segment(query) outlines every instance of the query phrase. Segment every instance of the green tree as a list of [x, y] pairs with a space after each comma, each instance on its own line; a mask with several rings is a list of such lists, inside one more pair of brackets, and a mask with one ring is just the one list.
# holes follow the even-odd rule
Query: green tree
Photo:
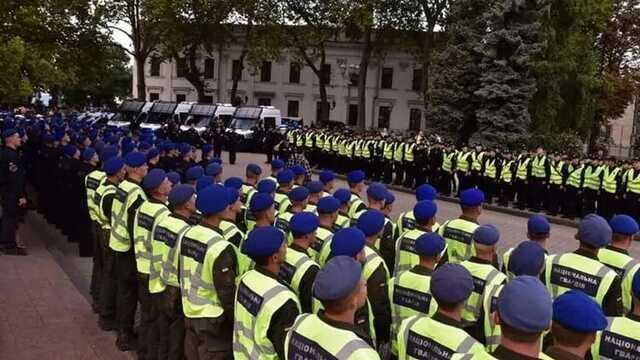
[[539, 39], [541, 24], [540, 20], [544, 12], [548, 10], [541, 0], [498, 1], [485, 15], [488, 19], [489, 31], [477, 48], [482, 56], [480, 64], [480, 86], [474, 93], [479, 99], [479, 106], [476, 111], [477, 131], [472, 138], [480, 142], [492, 145], [501, 145], [525, 142], [529, 134], [530, 116], [528, 110], [529, 102], [535, 91], [535, 79], [529, 70], [532, 57], [537, 55], [542, 49], [542, 44]]
[[25, 69], [29, 67], [32, 59], [29, 60], [27, 46], [23, 40], [18, 37], [14, 37], [7, 42], [0, 44], [0, 74], [4, 74], [0, 78], [0, 104], [7, 105], [14, 105], [23, 103], [28, 96], [33, 93], [33, 86], [29, 79], [23, 75]]

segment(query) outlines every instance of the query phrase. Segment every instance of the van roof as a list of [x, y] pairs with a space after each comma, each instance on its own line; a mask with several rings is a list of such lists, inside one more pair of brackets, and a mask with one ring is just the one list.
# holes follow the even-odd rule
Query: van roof
[[159, 113], [170, 114], [174, 113], [175, 110], [178, 105], [177, 103], [171, 102], [167, 102], [157, 101], [159, 102], [155, 102], [150, 110], [151, 113]]
[[125, 112], [140, 112], [140, 110], [144, 107], [145, 103], [145, 102], [141, 101], [131, 100], [124, 100], [120, 106], [119, 105], [118, 111]]

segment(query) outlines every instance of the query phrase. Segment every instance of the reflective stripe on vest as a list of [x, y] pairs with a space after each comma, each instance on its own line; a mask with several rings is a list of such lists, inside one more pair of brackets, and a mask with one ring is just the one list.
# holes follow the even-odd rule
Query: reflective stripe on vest
[[601, 181], [600, 178], [603, 169], [600, 165], [594, 169], [594, 166], [590, 166], [585, 169], [584, 183], [584, 187], [588, 189], [595, 190], [599, 190]]
[[501, 330], [500, 326], [494, 322], [492, 314], [494, 312], [498, 297], [503, 288], [503, 285], [494, 285], [485, 292], [483, 299], [483, 306], [482, 308], [484, 312], [483, 321], [484, 322], [483, 326], [485, 338], [486, 340], [485, 345], [487, 352], [493, 352], [499, 346], [501, 339]]
[[640, 194], [640, 172], [639, 172], [634, 169], [630, 169], [627, 176], [628, 176], [627, 181], [627, 191], [637, 194]]
[[454, 151], [449, 153], [445, 153], [443, 157], [442, 170], [448, 173], [451, 173], [452, 171], [452, 160], [455, 155]]
[[459, 152], [457, 156], [457, 170], [463, 172], [467, 172], [469, 169], [469, 164], [468, 157], [472, 154], [468, 152], [466, 153]]
[[579, 189], [581, 186], [581, 182], [582, 174], [584, 170], [584, 167], [580, 167], [571, 171], [567, 180], [566, 185], [569, 186]]
[[98, 221], [99, 214], [98, 205], [94, 200], [96, 191], [106, 178], [106, 172], [99, 170], [94, 170], [85, 177], [85, 183], [87, 206], [89, 213], [90, 219], [93, 221]]
[[521, 180], [526, 180], [527, 178], [527, 172], [530, 159], [528, 158], [523, 161], [519, 161], [517, 168], [516, 177]]
[[141, 205], [136, 213], [133, 232], [134, 240], [134, 248], [137, 268], [138, 272], [145, 274], [150, 274], [150, 265], [152, 258], [152, 246], [153, 228], [163, 217], [169, 214], [169, 210], [166, 205], [162, 203], [154, 202], [148, 200]]
[[474, 339], [463, 330], [439, 322], [427, 317], [421, 316], [415, 316], [408, 319], [403, 322], [400, 332], [398, 342], [398, 351], [400, 359], [418, 358], [427, 359], [438, 359], [442, 358], [442, 354], [448, 354], [443, 358], [447, 358], [455, 353], [468, 353], [472, 352], [483, 351], [482, 346]]
[[408, 162], [413, 162], [414, 160], [414, 149], [416, 145], [417, 144], [407, 144], [405, 145], [404, 154], [404, 160]]
[[622, 299], [624, 311], [626, 313], [630, 312], [633, 306], [632, 299], [632, 287], [633, 277], [640, 268], [640, 262], [628, 255], [623, 253], [606, 248], [599, 249], [598, 256], [599, 261], [613, 270], [614, 270], [621, 279]]
[[471, 153], [472, 161], [472, 170], [476, 171], [480, 171], [482, 166], [482, 161], [484, 157], [484, 152], [477, 153], [473, 152]]
[[552, 163], [550, 166], [550, 171], [549, 182], [552, 184], [558, 185], [562, 185], [563, 178], [562, 174], [563, 166], [564, 168], [564, 163], [563, 161], [559, 161], [556, 163]]
[[531, 175], [534, 177], [540, 178], [544, 178], [546, 176], [545, 171], [545, 163], [547, 158], [543, 155], [544, 156], [536, 156], [533, 160], [532, 164]]
[[497, 168], [496, 170], [495, 159], [488, 159], [486, 163], [485, 162], [485, 167], [484, 176], [490, 178], [495, 179], [497, 174], [496, 175]]
[[503, 164], [500, 173], [500, 177], [499, 177], [501, 181], [507, 183], [511, 183], [513, 178], [512, 166], [514, 162], [512, 159], [511, 161], [509, 161], [505, 164]]
[[394, 144], [392, 143], [386, 143], [385, 141], [384, 146], [384, 158], [388, 160], [392, 160], [394, 155]]
[[183, 220], [173, 215], [168, 215], [162, 219], [156, 225], [153, 231], [151, 244], [152, 250], [152, 256], [150, 269], [149, 286], [150, 293], [159, 293], [165, 290], [167, 285], [176, 287], [180, 287], [180, 283], [178, 275], [179, 250], [181, 245], [181, 240], [184, 233], [192, 226]]
[[331, 230], [326, 229], [322, 227], [318, 227], [315, 240], [313, 244], [309, 248], [307, 251], [309, 252], [311, 258], [315, 260], [319, 265], [323, 266], [327, 259], [330, 253], [330, 246], [326, 246], [330, 242], [334, 234]]
[[446, 222], [438, 229], [438, 233], [445, 239], [447, 246], [448, 261], [454, 263], [459, 263], [468, 259], [473, 256], [475, 251], [471, 243], [473, 233], [479, 225], [462, 219], [455, 219]]
[[465, 307], [462, 313], [462, 319], [463, 319], [469, 322], [475, 322], [479, 317], [483, 300], [484, 292], [487, 287], [500, 284], [506, 280], [506, 276], [491, 265], [477, 263], [470, 261], [466, 261], [461, 263], [471, 274], [473, 279], [474, 287], [473, 291], [465, 303]]
[[264, 275], [256, 270], [251, 270], [240, 278], [236, 293], [234, 310], [233, 345], [234, 359], [238, 360], [249, 359], [259, 359], [276, 360], [278, 357], [272, 344], [267, 335], [272, 316], [288, 301], [294, 301], [300, 312], [300, 304], [294, 293], [275, 279]]
[[119, 185], [113, 198], [111, 220], [111, 229], [109, 241], [109, 247], [113, 250], [119, 252], [126, 252], [130, 250], [132, 242], [131, 236], [127, 227], [128, 221], [128, 211], [131, 206], [139, 197], [147, 201], [145, 193], [139, 185], [128, 180], [124, 180]]
[[98, 207], [98, 223], [101, 225], [102, 229], [111, 230], [111, 225], [110, 220], [111, 214], [105, 214], [103, 210], [104, 200], [110, 195], [116, 194], [117, 186], [110, 183], [104, 182], [96, 191], [94, 195], [94, 201]]
[[394, 161], [399, 162], [401, 162], [403, 159], [405, 143], [396, 143], [395, 149], [394, 152]]
[[285, 260], [280, 266], [280, 270], [278, 275], [280, 279], [289, 284], [296, 294], [296, 295], [300, 296], [300, 282], [309, 269], [313, 267], [319, 267], [308, 255], [291, 248], [288, 248], [286, 253]]
[[383, 259], [377, 252], [367, 245], [365, 245], [364, 250], [365, 257], [365, 261], [363, 267], [363, 278], [367, 281], [376, 270], [381, 266], [384, 268], [387, 281], [388, 282], [390, 275], [389, 271]]
[[568, 253], [566, 254], [549, 256], [546, 261], [545, 276], [545, 281], [548, 289], [551, 295], [554, 299], [570, 289], [575, 289], [580, 290], [593, 298], [596, 302], [602, 306], [604, 298], [611, 285], [616, 277], [616, 273], [612, 270], [598, 261], [576, 254]]
[[622, 168], [617, 167], [612, 170], [607, 166], [604, 171], [603, 182], [603, 187], [605, 191], [611, 194], [615, 194], [617, 191], [617, 179], [618, 175]]

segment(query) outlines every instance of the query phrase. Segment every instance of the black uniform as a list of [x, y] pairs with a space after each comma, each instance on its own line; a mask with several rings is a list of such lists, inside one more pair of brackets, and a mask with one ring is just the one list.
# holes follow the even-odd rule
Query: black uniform
[[25, 170], [20, 155], [17, 150], [7, 147], [3, 147], [0, 151], [0, 195], [3, 212], [2, 217], [0, 243], [0, 248], [4, 250], [15, 250], [17, 246], [16, 241], [16, 235], [20, 213], [19, 204], [19, 199], [25, 197]]

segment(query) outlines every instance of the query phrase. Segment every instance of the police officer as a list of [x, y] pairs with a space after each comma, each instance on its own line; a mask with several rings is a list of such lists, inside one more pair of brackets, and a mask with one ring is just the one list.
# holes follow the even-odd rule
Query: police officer
[[[396, 222], [398, 233], [400, 235], [404, 234], [406, 230], [407, 231], [415, 228], [415, 219], [414, 215], [412, 211], [408, 211], [400, 214]], [[424, 200], [435, 201], [437, 194], [437, 190], [432, 186], [428, 184], [421, 184], [416, 190], [415, 194], [417, 203]], [[432, 231], [437, 231], [437, 225]]]
[[251, 200], [249, 211], [247, 213], [247, 218], [246, 222], [248, 231], [250, 231], [257, 227], [273, 226], [276, 218], [276, 213], [272, 196], [262, 193], [256, 193]]
[[315, 209], [319, 200], [322, 196], [323, 192], [323, 184], [319, 181], [311, 181], [306, 184], [307, 189], [309, 190], [309, 194], [308, 205], [311, 211], [315, 211]]
[[251, 198], [256, 191], [255, 187], [259, 180], [262, 173], [262, 169], [258, 165], [254, 164], [249, 164], [246, 168], [245, 175], [245, 179], [241, 189], [240, 190], [241, 201], [246, 207], [250, 202]]
[[89, 161], [85, 161], [85, 168], [88, 172], [84, 179], [86, 194], [86, 206], [88, 210], [90, 228], [89, 227], [93, 259], [92, 264], [92, 272], [90, 290], [93, 302], [92, 307], [97, 311], [99, 307], [99, 301], [100, 281], [103, 270], [103, 260], [101, 244], [104, 242], [101, 240], [102, 232], [99, 222], [99, 205], [96, 201], [96, 191], [101, 184], [106, 180], [107, 175], [102, 169], [98, 167], [99, 158], [97, 152], [91, 148], [87, 148], [83, 153], [83, 158], [89, 157]]
[[152, 352], [155, 348], [152, 345], [155, 340], [152, 328], [157, 316], [157, 312], [154, 308], [149, 290], [150, 271], [152, 256], [152, 239], [154, 226], [170, 213], [166, 204], [171, 187], [165, 171], [161, 169], [153, 169], [143, 179], [142, 186], [149, 198], [140, 205], [134, 219], [133, 240], [136, 259], [138, 286], [137, 286], [141, 317], [138, 329], [138, 347], [137, 351], [139, 358], [157, 358]]
[[276, 209], [281, 212], [286, 211], [287, 204], [283, 206], [288, 200], [288, 195], [292, 188], [293, 184], [293, 179], [294, 175], [292, 171], [288, 169], [285, 169], [278, 173], [277, 178], [278, 187], [275, 192], [274, 199]]
[[285, 346], [286, 352], [285, 359], [312, 358], [318, 354], [327, 354], [337, 359], [360, 360], [375, 360], [380, 358], [367, 337], [355, 324], [357, 311], [365, 305], [367, 296], [366, 286], [362, 276], [362, 265], [352, 258], [345, 256], [339, 256], [330, 260], [318, 274], [313, 286], [314, 297], [321, 301], [324, 309], [317, 314], [306, 314], [300, 315], [287, 335]]
[[530, 181], [529, 186], [530, 190], [529, 194], [530, 202], [530, 208], [535, 212], [539, 211], [543, 203], [546, 186], [548, 182], [550, 171], [550, 161], [547, 157], [542, 147], [538, 146], [535, 155], [531, 160], [531, 173], [529, 179]]
[[[478, 340], [486, 346], [486, 350], [490, 352], [494, 352], [500, 343], [501, 331], [500, 325], [496, 323], [494, 315], [496, 304], [504, 285], [494, 285], [486, 287], [484, 292], [482, 306], [476, 326], [471, 330], [471, 334]], [[511, 279], [524, 275], [539, 277], [544, 270], [545, 260], [545, 256], [544, 249], [537, 243], [533, 241], [525, 241], [521, 243], [512, 251], [511, 260], [507, 269], [512, 276]]]
[[433, 272], [440, 260], [446, 245], [444, 239], [437, 233], [422, 233], [415, 241], [414, 246], [415, 252], [419, 258], [417, 264], [409, 270], [396, 275], [390, 282], [389, 292], [392, 320], [391, 331], [392, 353], [397, 357], [397, 342], [398, 330], [402, 321], [411, 316], [422, 314], [423, 315], [431, 316], [437, 311], [437, 304], [432, 298], [430, 290], [430, 281]]
[[[374, 244], [374, 249], [380, 253], [384, 260], [387, 268], [392, 269], [395, 258], [395, 243], [393, 223], [386, 217], [384, 219], [384, 226], [381, 234]], [[388, 191], [384, 185], [380, 183], [373, 183], [366, 189], [368, 208], [356, 213], [352, 218], [352, 224], [356, 224], [363, 213], [372, 210], [382, 212], [385, 206], [388, 195]]]
[[640, 351], [638, 345], [640, 341], [640, 272], [636, 272], [632, 281], [631, 293], [633, 304], [632, 311], [624, 317], [612, 317], [607, 319], [607, 324], [606, 329], [598, 333], [591, 351], [593, 360], [623, 358], [633, 358], [640, 355]]
[[458, 219], [454, 219], [446, 222], [438, 229], [439, 234], [447, 241], [447, 257], [450, 262], [458, 263], [468, 259], [473, 255], [473, 248], [471, 244], [472, 235], [478, 226], [478, 219], [481, 213], [484, 200], [484, 195], [480, 190], [474, 189], [467, 189], [460, 192], [460, 203], [462, 214]]
[[119, 331], [116, 344], [121, 351], [135, 350], [137, 346], [136, 339], [133, 329], [137, 300], [137, 280], [136, 261], [133, 246], [133, 230], [135, 213], [141, 204], [147, 200], [147, 196], [141, 186], [142, 180], [147, 174], [147, 167], [145, 154], [138, 152], [131, 152], [126, 155], [125, 159], [127, 178], [119, 184], [112, 204], [111, 227], [109, 242], [109, 249], [115, 253], [115, 261], [117, 284], [117, 293], [116, 314], [119, 327]]
[[[281, 212], [276, 216], [275, 226], [284, 232], [288, 236], [290, 236], [290, 227], [291, 218], [296, 214], [305, 211], [307, 208], [309, 196], [309, 191], [306, 187], [300, 186], [290, 191], [288, 195], [289, 205]], [[284, 206], [287, 203], [283, 203]]]
[[602, 249], [598, 252], [598, 260], [602, 263], [615, 271], [621, 279], [621, 292], [624, 314], [632, 310], [631, 287], [632, 280], [635, 274], [640, 268], [640, 263], [631, 257], [628, 252], [634, 237], [639, 231], [638, 224], [634, 219], [627, 215], [615, 215], [609, 223], [613, 232], [611, 244]]
[[471, 258], [461, 263], [471, 274], [474, 279], [474, 290], [465, 304], [465, 307], [462, 313], [462, 317], [466, 322], [474, 324], [477, 322], [481, 309], [484, 291], [489, 287], [499, 285], [506, 281], [506, 275], [499, 271], [496, 264], [494, 267], [493, 261], [496, 256], [496, 247], [500, 237], [498, 229], [492, 225], [488, 224], [479, 226], [473, 233], [472, 240], [475, 253]]
[[430, 291], [438, 306], [437, 312], [431, 317], [420, 315], [410, 317], [403, 321], [398, 331], [398, 358], [402, 360], [416, 358], [438, 358], [444, 353], [448, 358], [455, 354], [484, 354], [483, 346], [469, 335], [462, 328], [461, 314], [465, 302], [473, 290], [473, 280], [468, 271], [458, 264], [445, 264], [437, 269], [430, 278]]
[[154, 226], [151, 243], [152, 259], [150, 266], [149, 285], [153, 308], [157, 315], [152, 333], [150, 348], [159, 359], [182, 359], [184, 355], [184, 316], [180, 291], [180, 275], [178, 271], [178, 266], [182, 236], [194, 224], [191, 219], [195, 212], [195, 193], [193, 187], [184, 184], [180, 184], [173, 187], [168, 195], [168, 203], [171, 213], [161, 218]]
[[[537, 243], [544, 249], [546, 255], [547, 242], [550, 236], [550, 225], [547, 218], [542, 215], [531, 215], [527, 222], [527, 237], [528, 239]], [[508, 269], [509, 267], [511, 252], [515, 249], [511, 248], [503, 253], [503, 266], [502, 270], [505, 274], [509, 275]]]
[[622, 306], [620, 280], [615, 271], [599, 262], [597, 256], [599, 249], [606, 247], [611, 241], [612, 231], [608, 223], [600, 216], [593, 214], [589, 214], [580, 222], [576, 238], [580, 242], [580, 246], [575, 252], [549, 256], [547, 260], [545, 274], [545, 281], [551, 295], [555, 298], [570, 289], [580, 289], [593, 298], [602, 306], [605, 313], [609, 316], [615, 316], [622, 313]]
[[606, 219], [610, 219], [614, 214], [618, 212], [618, 203], [621, 181], [622, 168], [615, 165], [615, 158], [609, 158], [603, 166], [602, 179], [602, 185], [600, 191], [600, 195], [598, 199], [598, 214], [602, 216]]
[[413, 213], [413, 218], [416, 223], [413, 229], [406, 232], [396, 241], [395, 258], [393, 269], [394, 276], [396, 276], [412, 268], [419, 263], [419, 257], [415, 249], [415, 244], [418, 238], [424, 234], [433, 232], [433, 227], [436, 221], [437, 206], [435, 202], [428, 200], [424, 200], [419, 202], [414, 206]]
[[607, 320], [598, 304], [591, 298], [581, 291], [577, 290], [569, 290], [554, 300], [553, 305], [553, 312], [551, 332], [553, 339], [553, 345], [545, 350], [545, 354], [556, 360], [569, 360], [584, 359], [586, 355], [589, 351], [596, 338], [596, 332], [604, 330], [607, 325]]
[[516, 163], [513, 159], [511, 153], [502, 153], [502, 159], [499, 174], [499, 178], [497, 182], [499, 195], [499, 205], [505, 207], [509, 206], [509, 203], [513, 201], [514, 197], [514, 180], [516, 172]]
[[[82, 160], [78, 165], [75, 179], [77, 183], [74, 186], [75, 198], [81, 200], [73, 205], [75, 212], [74, 217], [78, 220], [76, 224], [77, 231], [79, 238], [79, 252], [80, 256], [93, 256], [93, 251], [95, 240], [93, 229], [94, 219], [94, 214], [93, 197], [95, 190], [106, 175], [100, 169], [96, 169], [99, 161], [99, 157], [95, 149], [91, 147], [86, 147], [82, 152], [81, 156]], [[92, 182], [90, 190], [88, 186], [87, 179], [89, 174], [94, 172], [95, 170], [99, 171], [94, 176], [100, 176], [97, 182]], [[92, 295], [94, 293], [94, 284], [90, 287]]]
[[540, 352], [542, 339], [541, 334], [549, 328], [552, 317], [552, 301], [549, 293], [541, 282], [536, 277], [525, 275], [514, 278], [504, 286], [496, 302], [496, 310], [493, 314], [493, 319], [496, 324], [500, 325], [502, 334], [500, 344], [490, 355], [500, 360], [533, 359], [541, 359]]
[[110, 250], [108, 243], [111, 230], [112, 205], [119, 183], [124, 180], [126, 174], [124, 161], [119, 157], [114, 156], [106, 160], [103, 164], [103, 170], [105, 171], [107, 178], [96, 190], [95, 202], [98, 206], [98, 219], [101, 229], [100, 245], [98, 250], [102, 253], [104, 264], [101, 275], [99, 298], [100, 302], [99, 313], [100, 314], [98, 324], [100, 328], [106, 331], [117, 329], [116, 316], [116, 296], [117, 284], [116, 279], [115, 256], [114, 252]]
[[280, 266], [279, 278], [290, 286], [299, 298], [302, 312], [310, 313], [312, 310], [312, 286], [320, 266], [310, 258], [308, 250], [315, 241], [316, 237], [316, 231], [319, 225], [318, 217], [314, 214], [309, 212], [300, 212], [292, 216], [289, 227], [293, 238], [293, 241], [287, 250], [284, 263]]
[[16, 235], [18, 226], [19, 208], [26, 206], [27, 202], [25, 192], [25, 179], [26, 173], [18, 149], [22, 145], [22, 140], [17, 130], [13, 128], [9, 128], [2, 132], [2, 137], [4, 141], [4, 145], [0, 151], [0, 194], [2, 209], [2, 220], [0, 242], [0, 253], [4, 253], [8, 255], [18, 255], [22, 256], [27, 255], [27, 251], [22, 245], [18, 245], [16, 241]]
[[[352, 194], [349, 189], [342, 188], [335, 191], [333, 196], [340, 201], [340, 206], [338, 214], [338, 217], [335, 222], [334, 231], [336, 231], [341, 228], [345, 228], [350, 226], [350, 218], [348, 214], [351, 202]], [[364, 202], [362, 205], [364, 206]]]
[[356, 214], [367, 208], [360, 196], [365, 187], [364, 181], [365, 177], [365, 173], [360, 170], [355, 170], [347, 173], [347, 180], [351, 196], [349, 203], [348, 215], [350, 219], [354, 219]]
[[270, 162], [271, 170], [271, 175], [265, 178], [277, 183], [277, 178], [279, 173], [284, 170], [285, 162], [279, 159], [275, 159]]
[[317, 206], [319, 225], [316, 234], [315, 240], [311, 245], [308, 250], [312, 259], [313, 259], [322, 266], [324, 266], [330, 253], [330, 243], [335, 231], [334, 227], [337, 219], [340, 206], [340, 201], [332, 196], [328, 196], [321, 198]]
[[562, 210], [564, 215], [568, 218], [572, 219], [579, 215], [581, 207], [581, 198], [584, 182], [584, 172], [585, 168], [583, 163], [577, 159], [573, 159], [571, 163], [568, 167], [567, 177], [565, 181], [565, 187]]
[[274, 226], [258, 227], [249, 233], [243, 250], [255, 261], [255, 268], [247, 272], [239, 279], [235, 302], [233, 338], [234, 359], [285, 358], [285, 339], [286, 333], [292, 326], [296, 318], [300, 313], [300, 304], [294, 292], [284, 283], [277, 278], [286, 257], [287, 247], [284, 234]]
[[230, 340], [236, 276], [238, 269], [237, 250], [234, 245], [225, 240], [219, 226], [229, 205], [229, 197], [227, 189], [219, 185], [211, 185], [201, 190], [198, 194], [195, 205], [202, 215], [201, 222], [187, 230], [182, 237], [180, 251], [180, 287], [182, 295], [182, 307], [184, 312], [186, 336], [184, 348], [187, 359], [221, 359], [229, 357], [232, 351]]
[[324, 170], [320, 172], [319, 176], [319, 180], [323, 185], [323, 192], [322, 197], [330, 196], [332, 192], [335, 187], [335, 174], [330, 170]]

